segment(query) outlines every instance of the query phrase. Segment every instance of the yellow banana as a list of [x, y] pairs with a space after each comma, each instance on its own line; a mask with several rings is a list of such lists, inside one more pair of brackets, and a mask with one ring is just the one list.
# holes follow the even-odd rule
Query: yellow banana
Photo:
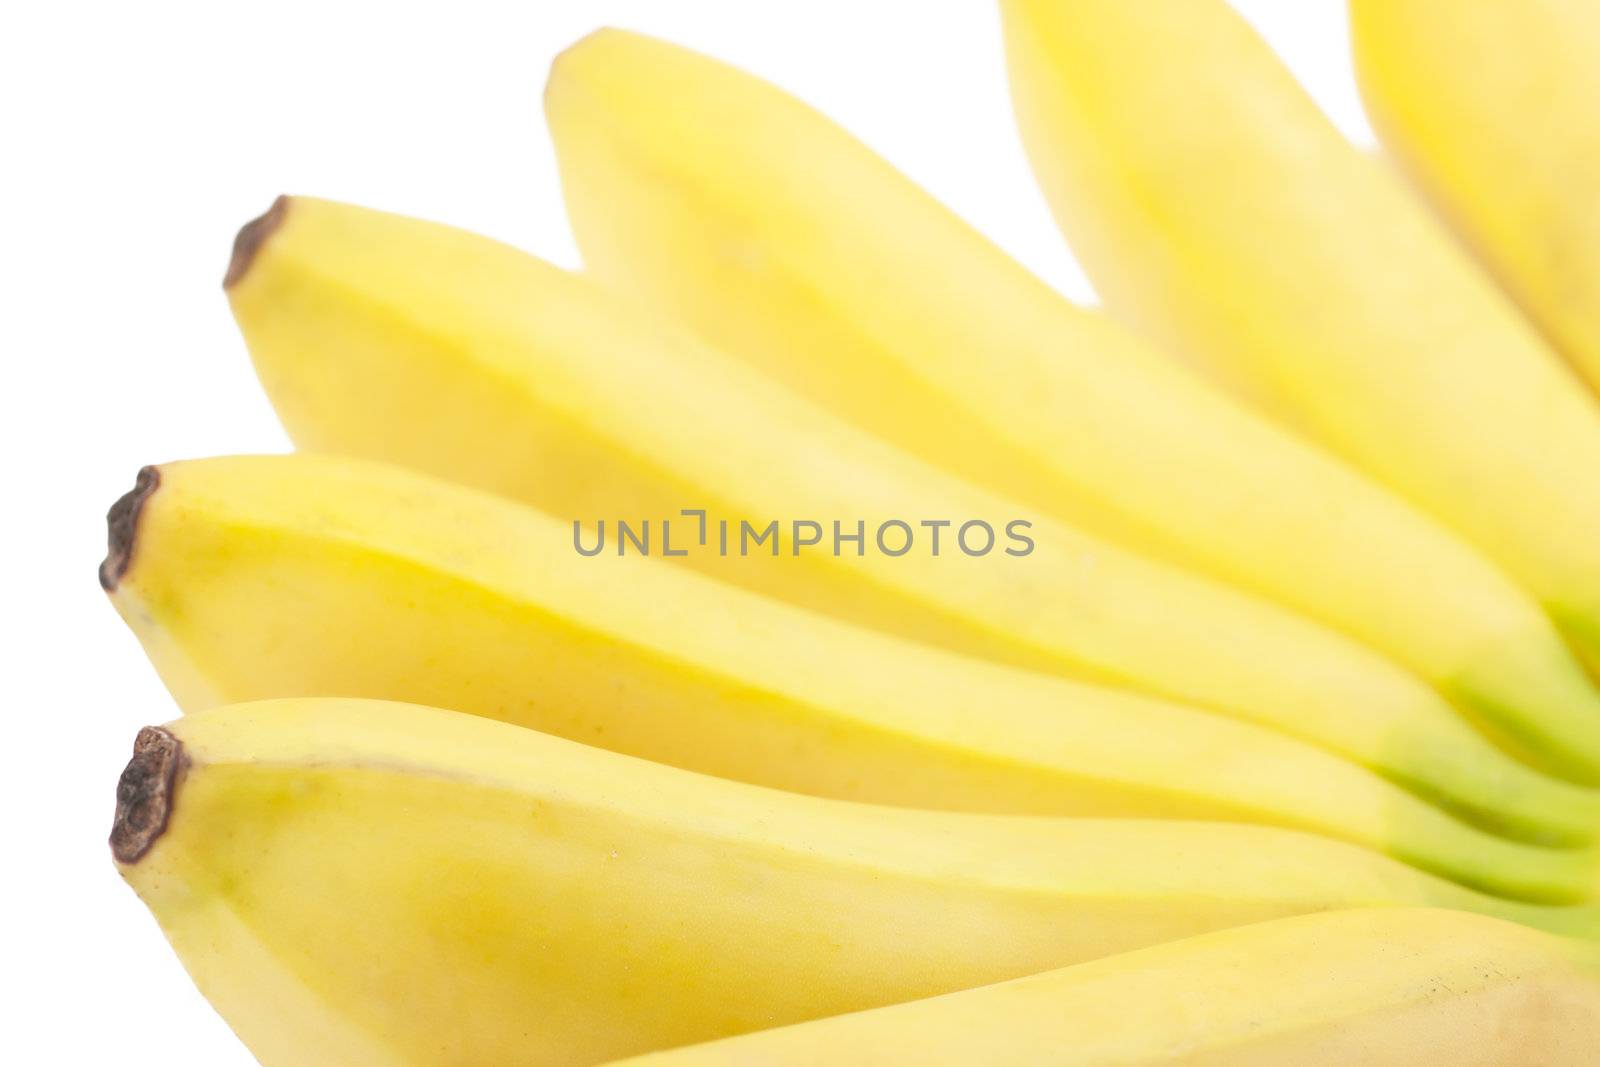
[[[1196, 710], [973, 660], [833, 621], [646, 558], [574, 559], [562, 523], [499, 498], [374, 463], [297, 455], [200, 460], [148, 469], [114, 513], [112, 553], [104, 574], [113, 601], [186, 711], [263, 698], [332, 695], [403, 700], [470, 712], [705, 773], [842, 799], [980, 812], [1240, 820], [1313, 830], [1362, 844], [1481, 889], [1540, 899], [1585, 899], [1599, 883], [1594, 851], [1551, 851], [1513, 843], [1473, 830], [1371, 772], [1279, 734]], [[1594, 835], [1600, 824], [1595, 795], [1522, 773], [1500, 783], [1484, 780], [1475, 796], [1481, 819], [1567, 839]]]
[[[321, 201], [285, 200], [242, 233], [228, 293], [265, 386], [293, 439], [303, 448], [390, 460], [524, 499], [567, 521], [662, 519], [689, 507], [754, 527], [798, 517], [881, 530], [893, 522], [987, 520], [1006, 526], [1022, 507], [948, 476], [818, 410], [757, 373], [632, 308], [595, 284], [495, 242], [448, 227]], [[1032, 553], [969, 557], [947, 539], [940, 555], [925, 540], [909, 555], [824, 546], [722, 551], [715, 534], [698, 544], [678, 526], [680, 562], [787, 600], [914, 638], [1026, 666], [1075, 673], [1264, 723], [1328, 747], [1435, 795], [1470, 799], [1479, 776], [1511, 774], [1503, 757], [1428, 687], [1354, 641], [1227, 587], [1118, 549], [1062, 523], [1040, 519], [1031, 525]]]
[[1070, 305], [831, 121], [769, 84], [689, 51], [641, 35], [609, 30], [588, 37], [557, 59], [544, 97], [572, 221], [588, 270], [689, 324], [728, 353], [748, 358], [816, 403], [930, 461], [1105, 536], [1263, 593], [1381, 648], [1455, 698], [1544, 742], [1577, 735], [1591, 759], [1600, 725], [1600, 698], [1540, 607], [1458, 537], [1320, 452], [1234, 403], [1106, 318]]
[[1506, 298], [1383, 162], [1345, 142], [1265, 44], [1222, 0], [1003, 0], [1014, 99], [1026, 146], [1059, 222], [1109, 307], [1458, 528], [1531, 588], [1567, 633], [1600, 663], [1600, 406]]
[[629, 1059], [629, 1067], [812, 1067], [817, 1064], [940, 1067], [1038, 1067], [1404, 1067], [1592, 1067], [1600, 1040], [1600, 949], [1459, 911], [1382, 908], [1319, 913], [1231, 929], [1001, 984]]
[[1466, 4], [1435, 0], [1351, 0], [1349, 6], [1356, 63], [1363, 94], [1383, 141], [1465, 235], [1527, 311], [1596, 388], [1600, 388], [1600, 8], [1590, 0], [1479, 0]]
[[930, 813], [806, 797], [692, 774], [473, 716], [384, 702], [314, 699], [230, 705], [143, 732], [119, 784], [112, 848], [122, 874], [151, 909], [199, 987], [265, 1066], [580, 1065], [993, 982], [1242, 923], [1341, 907], [1401, 904], [1463, 908], [1570, 933], [1597, 934], [1596, 911], [1519, 905], [1476, 894], [1357, 847], [1290, 831], [1223, 823], [1059, 819]]

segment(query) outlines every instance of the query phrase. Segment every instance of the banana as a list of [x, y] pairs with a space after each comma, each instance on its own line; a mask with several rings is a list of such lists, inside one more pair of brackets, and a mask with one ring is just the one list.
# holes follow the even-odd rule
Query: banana
[[[1595, 852], [1539, 850], [1476, 831], [1368, 770], [1268, 730], [1181, 706], [972, 660], [831, 620], [647, 558], [572, 559], [562, 523], [509, 501], [371, 462], [299, 454], [202, 460], [151, 467], [113, 512], [112, 552], [102, 574], [115, 604], [186, 711], [263, 698], [338, 695], [425, 703], [493, 718], [705, 773], [835, 798], [976, 812], [1238, 820], [1317, 831], [1376, 849], [1469, 885], [1510, 895], [1557, 900], [1584, 899], [1600, 882]], [[1525, 773], [1478, 789], [1480, 819], [1575, 841], [1600, 829], [1600, 804], [1594, 795]]]
[[237, 704], [143, 731], [120, 782], [111, 846], [120, 871], [156, 917], [196, 984], [266, 1067], [495, 1064], [516, 1067], [578, 1065], [981, 985], [1243, 923], [1350, 906], [1409, 905], [1461, 908], [1581, 936], [1600, 936], [1600, 912], [1513, 904], [1456, 887], [1364, 849], [1297, 832], [1223, 823], [1059, 819], [930, 813], [806, 797], [692, 774], [481, 718], [404, 704], [330, 698]]
[[743, 356], [820, 405], [936, 464], [1098, 534], [1272, 597], [1387, 652], [1454, 698], [1547, 750], [1574, 736], [1592, 761], [1600, 720], [1600, 698], [1539, 605], [1453, 533], [1172, 363], [1106, 317], [1071, 306], [838, 126], [775, 87], [695, 53], [637, 34], [609, 30], [587, 37], [556, 60], [544, 97], [570, 215], [588, 271], [689, 324], [728, 353]]
[[1478, 0], [1470, 5], [1431, 0], [1349, 0], [1356, 67], [1364, 97], [1383, 142], [1465, 236], [1553, 342], [1600, 389], [1600, 105], [1600, 8], [1588, 0]]
[[1457, 528], [1528, 586], [1573, 641], [1600, 662], [1600, 408], [1573, 373], [1384, 162], [1345, 142], [1269, 49], [1222, 0], [1123, 0], [1006, 0], [1002, 3], [1015, 106], [1029, 154], [1060, 224], [1109, 308]]
[[723, 549], [709, 519], [755, 528], [795, 518], [882, 530], [895, 522], [1011, 525], [1023, 506], [970, 486], [820, 411], [756, 372], [649, 317], [594, 283], [485, 238], [429, 223], [317, 200], [283, 200], [240, 234], [228, 294], [263, 383], [299, 447], [397, 462], [526, 500], [578, 527], [623, 516], [636, 523], [701, 510], [701, 539], [677, 526], [679, 562], [785, 600], [913, 638], [1019, 665], [1113, 683], [1269, 725], [1332, 749], [1431, 794], [1471, 804], [1480, 776], [1511, 776], [1510, 762], [1429, 687], [1365, 647], [1262, 600], [1105, 543], [1063, 523], [1038, 518], [1030, 527], [1032, 552], [968, 556], [948, 530], [942, 554], [922, 540], [909, 555], [835, 545]]
[[1349, 1067], [1591, 1067], [1600, 1041], [1600, 948], [1470, 914], [1440, 910], [1382, 908], [1321, 913], [1244, 926], [996, 985], [630, 1059], [629, 1067], [810, 1067], [814, 1064], [1036, 1067]]

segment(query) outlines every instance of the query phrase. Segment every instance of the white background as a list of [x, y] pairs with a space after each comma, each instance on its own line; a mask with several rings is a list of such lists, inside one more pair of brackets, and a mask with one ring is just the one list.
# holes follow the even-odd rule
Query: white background
[[[607, 23], [656, 33], [756, 71], [827, 111], [1070, 296], [1092, 297], [1055, 231], [1022, 159], [1006, 96], [997, 14], [986, 0], [541, 0], [518, 3], [55, 3], [22, 0], [0, 17], [0, 431], [4, 436], [3, 574], [12, 582], [4, 613], [4, 756], [0, 758], [0, 908], [6, 1009], [0, 1063], [228, 1066], [253, 1062], [193, 989], [147, 913], [116, 876], [105, 845], [114, 784], [138, 726], [172, 719], [176, 711], [96, 584], [105, 509], [143, 464], [203, 454], [284, 450], [287, 444], [258, 388], [219, 287], [233, 231], [282, 191], [338, 198], [472, 227], [576, 267], [539, 104], [545, 70], [557, 50]], [[1338, 123], [1363, 144], [1370, 142], [1349, 69], [1340, 0], [1241, 0], [1239, 6], [1282, 52]]]

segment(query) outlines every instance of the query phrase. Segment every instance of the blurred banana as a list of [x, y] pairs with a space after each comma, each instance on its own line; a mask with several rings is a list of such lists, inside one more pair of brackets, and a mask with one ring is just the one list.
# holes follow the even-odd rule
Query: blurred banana
[[[1223, 0], [1003, 0], [1015, 108], [1029, 153], [1060, 224], [1109, 308], [1447, 521], [1525, 583], [1600, 668], [1600, 404], [1384, 161], [1362, 152], [1343, 139], [1269, 48]], [[1573, 751], [1592, 755], [1600, 729]], [[1476, 129], [1461, 135], [1498, 142]]]
[[1382, 141], [1440, 207], [1557, 346], [1600, 390], [1600, 6], [1589, 0], [1475, 0], [1470, 5], [1437, 0], [1349, 0], [1357, 72], [1364, 97]]

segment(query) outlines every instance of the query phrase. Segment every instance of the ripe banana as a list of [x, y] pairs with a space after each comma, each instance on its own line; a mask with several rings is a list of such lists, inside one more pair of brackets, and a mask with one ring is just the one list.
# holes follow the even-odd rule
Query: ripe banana
[[1348, 1067], [1592, 1067], [1600, 1042], [1600, 948], [1462, 912], [1381, 908], [1319, 913], [1230, 929], [1010, 982], [630, 1059], [628, 1067], [810, 1067], [814, 1064], [1030, 1067]]
[[[1361, 844], [1479, 888], [1538, 899], [1581, 900], [1599, 884], [1595, 852], [1534, 849], [1475, 831], [1368, 770], [1271, 731], [1189, 708], [973, 660], [837, 622], [648, 558], [572, 560], [563, 524], [515, 503], [384, 465], [303, 454], [191, 461], [150, 468], [113, 512], [112, 549], [104, 574], [113, 601], [186, 711], [263, 698], [331, 695], [402, 700], [470, 712], [701, 772], [823, 796], [918, 807], [1000, 813], [1226, 819], [1313, 830]], [[1513, 773], [1480, 783], [1475, 800], [1482, 819], [1577, 841], [1600, 831], [1600, 800], [1506, 763]]]
[[1383, 141], [1466, 236], [1529, 313], [1596, 388], [1600, 388], [1600, 93], [1600, 9], [1590, 0], [1480, 0], [1468, 5], [1434, 0], [1351, 0], [1349, 5], [1356, 65], [1363, 94]]
[[[1002, 526], [1020, 507], [934, 469], [820, 411], [749, 368], [642, 314], [597, 285], [487, 239], [438, 225], [321, 201], [285, 199], [241, 234], [228, 292], [264, 384], [292, 437], [303, 448], [390, 460], [527, 500], [568, 522], [673, 517], [688, 507], [754, 526], [792, 516], [868, 525], [984, 517]], [[917, 639], [1018, 664], [1108, 681], [1267, 724], [1349, 756], [1430, 793], [1471, 803], [1477, 778], [1506, 760], [1430, 688], [1362, 646], [1271, 604], [1106, 544], [1060, 522], [1037, 520], [1032, 554], [969, 557], [952, 546], [895, 557], [876, 551], [721, 552], [713, 537], [678, 561], [774, 596]]]
[[691, 325], [730, 354], [743, 356], [821, 406], [945, 468], [1107, 537], [1263, 593], [1373, 644], [1466, 704], [1548, 749], [1575, 735], [1591, 766], [1600, 732], [1600, 698], [1540, 607], [1454, 534], [1320, 452], [1236, 404], [1101, 315], [1073, 307], [828, 119], [769, 84], [687, 50], [632, 33], [605, 30], [568, 49], [553, 67], [545, 98], [572, 223], [589, 271]]
[[[1345, 142], [1268, 48], [1222, 0], [1123, 0], [1005, 0], [1003, 6], [1014, 99], [1025, 142], [1063, 230], [1109, 307], [1455, 526], [1527, 584], [1572, 639], [1600, 661], [1600, 406], [1508, 300], [1382, 162]], [[1464, 129], [1496, 152], [1499, 138]]]
[[266, 1067], [495, 1064], [511, 1067], [579, 1065], [998, 981], [1242, 923], [1349, 906], [1452, 906], [1584, 936], [1600, 936], [1600, 912], [1508, 903], [1440, 881], [1375, 853], [1309, 834], [1224, 823], [1057, 819], [932, 813], [812, 798], [700, 776], [473, 716], [374, 701], [311, 699], [230, 705], [143, 732], [119, 784], [112, 848], [122, 874], [151, 909], [199, 987]]

